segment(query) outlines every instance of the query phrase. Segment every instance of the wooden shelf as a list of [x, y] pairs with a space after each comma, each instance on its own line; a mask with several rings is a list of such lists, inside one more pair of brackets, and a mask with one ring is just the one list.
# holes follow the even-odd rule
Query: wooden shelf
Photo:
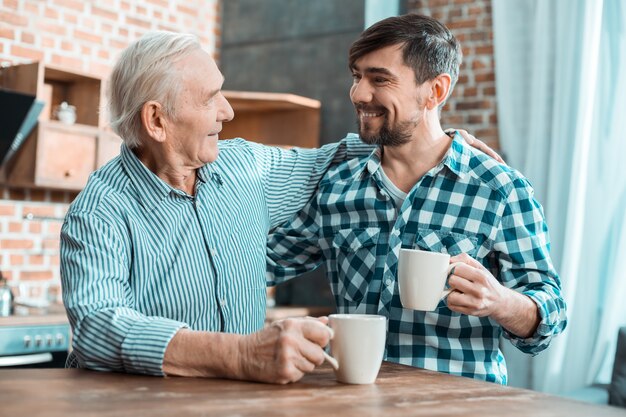
[[[121, 140], [107, 129], [104, 112], [99, 111], [103, 100], [103, 82], [98, 78], [72, 71], [68, 71], [37, 62], [29, 64], [22, 64], [0, 69], [0, 87], [34, 95], [47, 104], [38, 120], [38, 124], [13, 157], [0, 171], [0, 180], [10, 186], [72, 190], [77, 191], [83, 188], [90, 173], [118, 154]], [[224, 124], [220, 138], [240, 137], [265, 144], [289, 147], [297, 146], [310, 148], [319, 146], [320, 101], [292, 94], [257, 92], [223, 91], [235, 112], [234, 120]], [[54, 120], [53, 109], [64, 101], [76, 107], [77, 119], [75, 125], [66, 125]]]
[[237, 137], [270, 145], [307, 147], [311, 148], [319, 146], [320, 115], [321, 103], [317, 100], [291, 94], [277, 93], [228, 91], [222, 92], [234, 109], [235, 116], [232, 121], [224, 124], [220, 137], [226, 139]]
[[99, 130], [95, 127], [84, 125], [67, 125], [54, 121], [40, 121], [9, 163], [6, 168], [6, 181], [9, 185], [21, 187], [38, 187], [54, 189], [81, 190], [84, 186], [89, 175], [96, 167], [96, 153]]
[[46, 103], [39, 120], [53, 120], [53, 110], [64, 101], [76, 107], [77, 119], [75, 123], [98, 127], [103, 125], [101, 120], [100, 103], [102, 103], [102, 83], [100, 79], [74, 71], [70, 72], [38, 62], [27, 64], [21, 64], [0, 69], [0, 87], [33, 95]]
[[[0, 69], [0, 87], [32, 95], [46, 104], [38, 119], [38, 123], [10, 161], [1, 170], [0, 179], [8, 185], [18, 187], [60, 189], [77, 191], [83, 188], [91, 172], [119, 152], [119, 139], [110, 139], [112, 135], [103, 131], [104, 116], [100, 109], [103, 98], [103, 84], [100, 79], [74, 71], [68, 71], [38, 62], [22, 64]], [[62, 101], [76, 107], [76, 124], [68, 125], [55, 120], [53, 111]]]

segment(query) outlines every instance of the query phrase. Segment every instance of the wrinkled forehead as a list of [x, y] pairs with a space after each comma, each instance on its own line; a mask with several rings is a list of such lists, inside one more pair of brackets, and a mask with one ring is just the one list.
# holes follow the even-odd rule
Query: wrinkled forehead
[[205, 50], [197, 50], [187, 56], [181, 58], [175, 65], [176, 71], [179, 71], [183, 84], [183, 89], [199, 94], [203, 94], [207, 92], [219, 90], [224, 82], [224, 78], [215, 61]]

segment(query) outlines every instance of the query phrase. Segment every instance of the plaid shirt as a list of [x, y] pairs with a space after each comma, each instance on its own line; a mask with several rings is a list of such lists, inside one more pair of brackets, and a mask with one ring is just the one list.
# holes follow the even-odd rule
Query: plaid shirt
[[[268, 254], [268, 277], [270, 285], [312, 269], [326, 261], [327, 273], [339, 312], [381, 314], [388, 318], [386, 360], [453, 374], [506, 384], [507, 374], [505, 360], [499, 348], [500, 335], [506, 337], [521, 351], [534, 355], [547, 348], [553, 336], [561, 332], [566, 326], [566, 306], [560, 292], [560, 281], [550, 259], [548, 233], [541, 206], [533, 197], [533, 191], [527, 180], [516, 171], [495, 161], [469, 146], [457, 135], [443, 161], [424, 175], [408, 194], [399, 212], [381, 182], [381, 152], [378, 148], [368, 156], [346, 162], [328, 172], [322, 181], [317, 196], [297, 216], [270, 236]], [[433, 313], [403, 309], [398, 294], [397, 273], [398, 254], [401, 247], [456, 254], [467, 253], [488, 268], [503, 285], [529, 296], [538, 306], [541, 321], [534, 335], [525, 340], [509, 333], [490, 318], [470, 316], [450, 311], [443, 300]]]

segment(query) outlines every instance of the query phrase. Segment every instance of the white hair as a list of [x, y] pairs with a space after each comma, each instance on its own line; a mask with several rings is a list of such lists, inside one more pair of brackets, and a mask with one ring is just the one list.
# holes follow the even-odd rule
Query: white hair
[[140, 112], [146, 102], [153, 100], [159, 102], [163, 107], [164, 112], [167, 117], [176, 118], [175, 110], [176, 100], [181, 89], [181, 78], [174, 65], [177, 60], [201, 48], [200, 44], [194, 35], [162, 31], [155, 31], [146, 34], [126, 48], [122, 53], [111, 74], [108, 90], [108, 97], [111, 129], [123, 139], [129, 148], [135, 148], [140, 146], [140, 134], [142, 125]]

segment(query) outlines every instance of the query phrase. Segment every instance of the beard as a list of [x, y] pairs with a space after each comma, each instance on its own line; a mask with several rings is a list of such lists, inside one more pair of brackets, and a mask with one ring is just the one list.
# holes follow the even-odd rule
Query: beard
[[398, 122], [395, 126], [391, 127], [389, 121], [385, 113], [383, 124], [377, 132], [367, 132], [367, 122], [361, 123], [359, 116], [356, 122], [359, 135], [362, 141], [367, 144], [390, 147], [397, 147], [410, 142], [413, 132], [417, 126], [417, 122], [410, 121]]

